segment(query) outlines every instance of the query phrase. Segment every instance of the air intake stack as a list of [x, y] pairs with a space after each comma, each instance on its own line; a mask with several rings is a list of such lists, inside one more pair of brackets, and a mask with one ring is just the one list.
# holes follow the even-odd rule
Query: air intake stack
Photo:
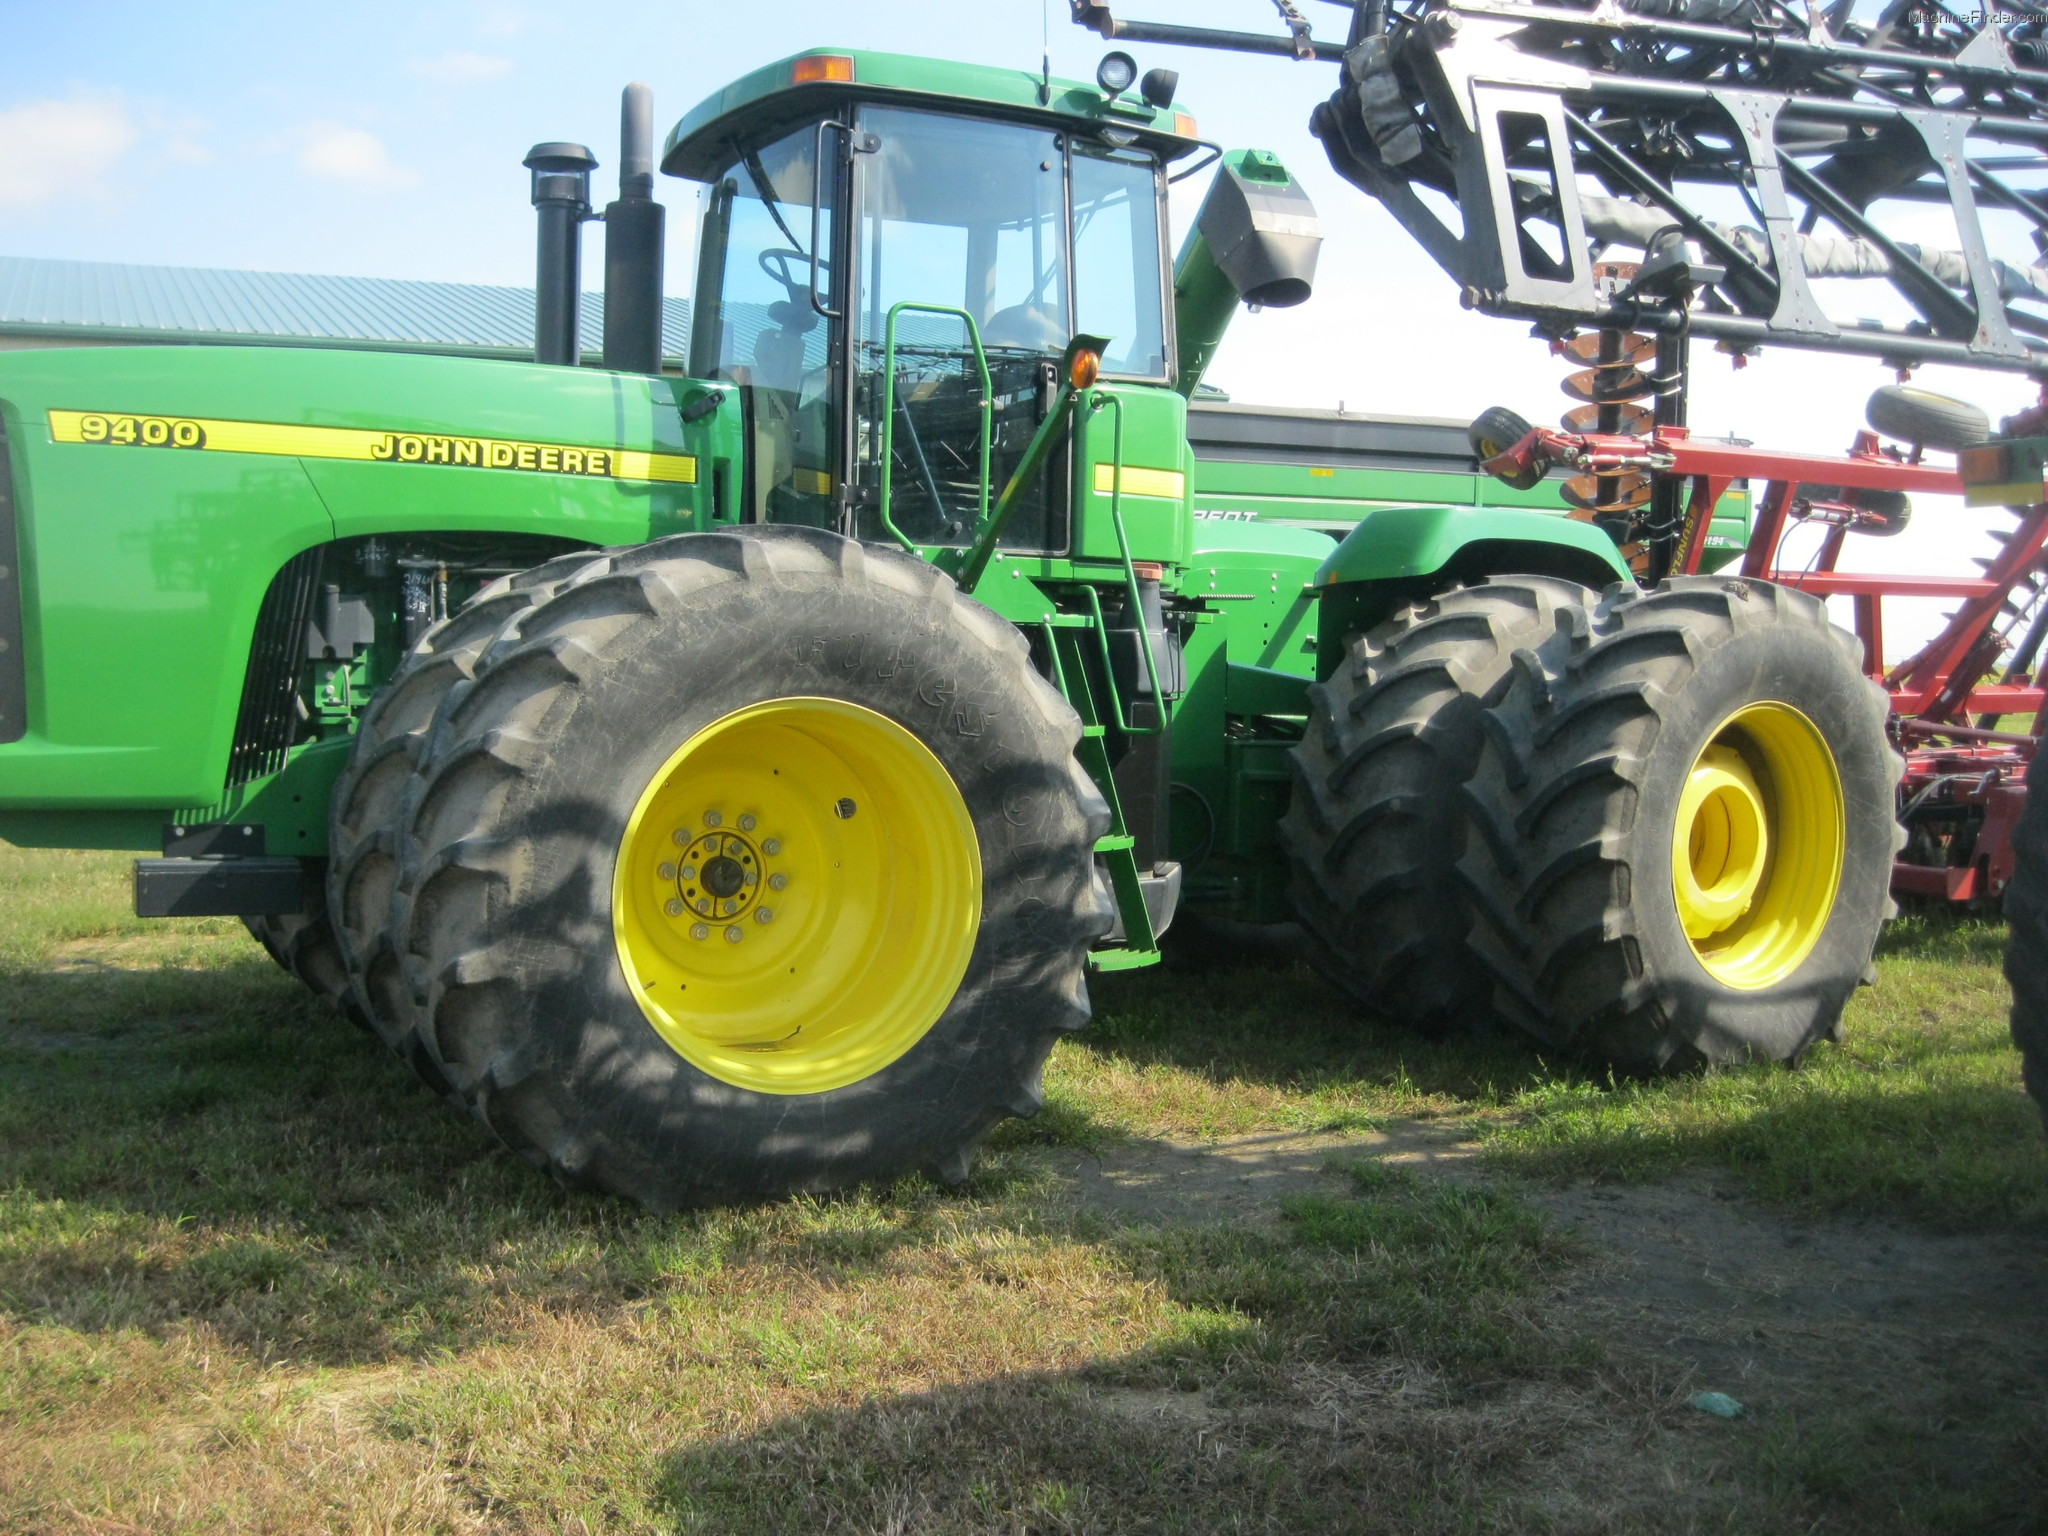
[[538, 231], [535, 310], [535, 359], [538, 363], [574, 366], [579, 360], [580, 225], [591, 216], [588, 179], [598, 163], [587, 146], [572, 143], [549, 142], [535, 145], [523, 162], [532, 171], [532, 202], [537, 212]]

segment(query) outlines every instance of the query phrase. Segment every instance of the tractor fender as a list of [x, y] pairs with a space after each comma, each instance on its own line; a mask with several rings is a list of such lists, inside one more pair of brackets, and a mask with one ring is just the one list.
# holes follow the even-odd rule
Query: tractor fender
[[1496, 575], [1558, 576], [1596, 590], [1634, 578], [1605, 532], [1559, 514], [1501, 508], [1418, 505], [1383, 508], [1369, 513], [1324, 560], [1310, 583], [1318, 598], [1318, 675], [1325, 678], [1345, 654], [1345, 637], [1373, 627], [1404, 606], [1446, 589]]
[[1378, 509], [1367, 514], [1324, 560], [1313, 580], [1318, 587], [1427, 577], [1442, 573], [1468, 578], [1503, 573], [1559, 575], [1596, 588], [1633, 578], [1611, 539], [1598, 528], [1558, 514], [1506, 508], [1411, 505]]

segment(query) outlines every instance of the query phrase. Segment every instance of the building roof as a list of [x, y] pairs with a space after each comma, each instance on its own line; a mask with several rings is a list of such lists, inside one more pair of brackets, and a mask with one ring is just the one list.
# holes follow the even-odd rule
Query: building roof
[[[0, 257], [0, 336], [59, 341], [225, 343], [342, 347], [530, 358], [532, 354], [534, 290], [520, 287], [7, 257]], [[679, 297], [664, 299], [664, 356], [678, 361], [686, 351], [689, 302]], [[582, 348], [593, 355], [602, 349], [603, 296], [586, 292], [581, 309]]]

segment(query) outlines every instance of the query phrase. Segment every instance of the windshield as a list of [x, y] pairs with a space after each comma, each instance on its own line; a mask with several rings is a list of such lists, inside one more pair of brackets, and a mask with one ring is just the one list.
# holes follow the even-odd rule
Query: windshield
[[[1056, 361], [1077, 329], [1114, 336], [1105, 371], [1165, 379], [1166, 367], [1157, 169], [1149, 156], [1108, 157], [1048, 129], [889, 108], [868, 108], [860, 119], [873, 149], [861, 157], [856, 245], [860, 304], [855, 330], [856, 470], [863, 492], [862, 536], [886, 537], [879, 512], [886, 463], [888, 507], [896, 527], [918, 543], [959, 543], [969, 538], [980, 506], [983, 385], [968, 328], [971, 319], [984, 349], [991, 393], [989, 495], [999, 494], [1057, 394]], [[1003, 536], [1007, 547], [1052, 551], [1065, 547], [1066, 471], [1063, 458], [1027, 489]], [[894, 377], [887, 353], [894, 315]]]

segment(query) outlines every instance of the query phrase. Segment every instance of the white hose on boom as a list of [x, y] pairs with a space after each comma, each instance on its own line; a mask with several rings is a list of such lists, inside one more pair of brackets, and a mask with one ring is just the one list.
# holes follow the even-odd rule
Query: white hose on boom
[[[1800, 258], [1809, 277], [1879, 278], [1892, 275], [1892, 262], [1886, 252], [1869, 240], [1801, 233], [1796, 236]], [[1580, 200], [1587, 233], [1600, 242], [1645, 248], [1657, 233], [1676, 226], [1667, 211], [1629, 201], [1582, 194]], [[1964, 292], [1971, 286], [1966, 260], [1962, 252], [1897, 241], [1898, 250], [1921, 264], [1944, 285]], [[2024, 299], [2048, 302], [2048, 266], [2020, 266], [1993, 260], [2002, 300]], [[1773, 263], [1766, 233], [1752, 227], [1709, 223], [1707, 227], [1767, 270]]]

